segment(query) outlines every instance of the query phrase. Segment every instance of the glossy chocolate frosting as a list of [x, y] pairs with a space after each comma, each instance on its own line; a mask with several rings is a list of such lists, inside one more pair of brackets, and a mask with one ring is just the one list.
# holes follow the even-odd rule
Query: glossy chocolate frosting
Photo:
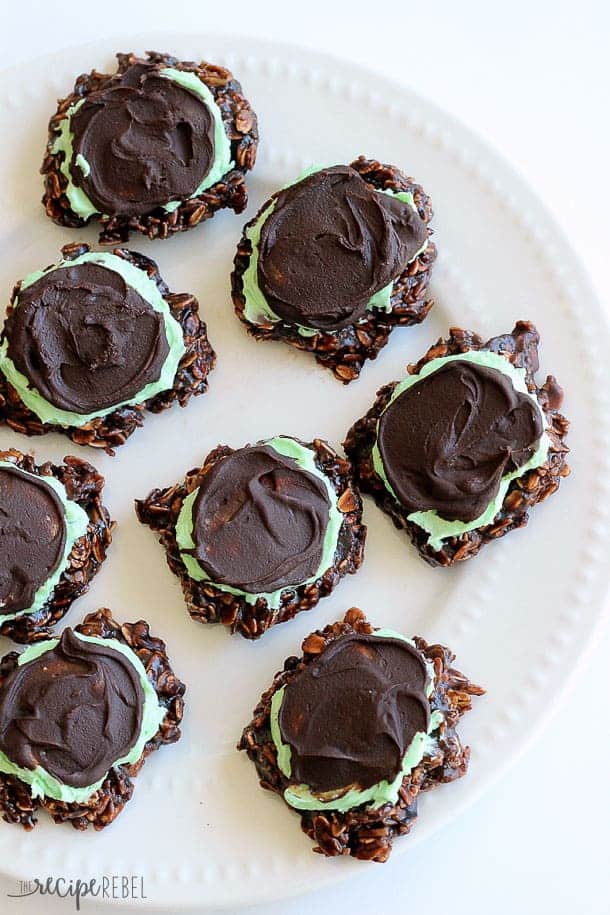
[[213, 582], [226, 584], [249, 593], [269, 593], [284, 587], [301, 583], [316, 574], [321, 560], [330, 507], [328, 493], [323, 481], [300, 467], [294, 459], [281, 455], [269, 446], [258, 445], [241, 449], [218, 461], [203, 479], [193, 506], [193, 527], [194, 555]]
[[502, 476], [521, 467], [534, 455], [543, 431], [541, 415], [530, 397], [515, 390], [509, 377], [501, 371], [464, 360], [451, 361], [398, 395], [380, 417], [378, 429], [378, 446], [387, 479], [401, 504], [410, 512], [434, 510], [444, 519], [470, 522], [479, 517], [497, 494]]
[[350, 166], [334, 166], [317, 172], [280, 192], [273, 211], [265, 220], [260, 235], [258, 261], [258, 283], [270, 307], [281, 319], [312, 328], [336, 330], [356, 321], [362, 316], [371, 297], [399, 276], [427, 238], [426, 225], [412, 207], [392, 196], [375, 190]]
[[18, 304], [7, 323], [8, 354], [17, 368], [46, 400], [58, 408], [84, 415], [112, 407], [133, 397], [149, 383], [158, 380], [169, 350], [163, 316], [116, 272], [91, 261], [49, 272], [19, 293]]
[[[153, 64], [135, 63], [99, 90], [91, 93], [71, 117], [73, 139], [72, 180], [82, 188], [99, 212], [109, 215], [139, 216], [175, 200], [185, 200], [194, 193], [213, 165], [215, 152], [213, 116], [202, 98], [168, 78], [160, 75], [160, 68]], [[86, 177], [76, 162], [77, 155], [83, 156], [91, 169]]]
[[128, 754], [138, 739], [142, 720], [144, 693], [137, 670], [127, 658], [112, 647], [112, 640], [105, 645], [83, 641], [68, 627], [63, 632], [56, 647], [35, 659], [15, 668], [0, 689], [0, 749], [15, 764], [28, 770], [41, 766], [62, 784], [76, 788], [89, 787], [104, 776], [116, 761]]
[[286, 686], [279, 714], [279, 724], [283, 742], [291, 746], [291, 783], [307, 785], [318, 793], [353, 787], [365, 789], [383, 780], [392, 781], [401, 769], [403, 757], [416, 733], [428, 731], [430, 707], [426, 692], [427, 673], [424, 658], [415, 648], [401, 639], [379, 637], [374, 635], [349, 635], [336, 640]]
[[24, 474], [17, 468], [0, 466], [0, 615], [11, 614], [27, 609], [32, 605], [37, 590], [57, 569], [63, 557], [66, 538], [66, 528], [63, 504], [54, 490], [41, 478]]

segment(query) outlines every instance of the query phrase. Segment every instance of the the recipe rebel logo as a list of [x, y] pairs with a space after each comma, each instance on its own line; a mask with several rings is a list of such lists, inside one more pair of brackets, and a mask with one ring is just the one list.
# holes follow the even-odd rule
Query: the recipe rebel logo
[[36, 896], [51, 896], [73, 901], [76, 911], [80, 911], [82, 900], [147, 900], [144, 888], [144, 877], [140, 875], [105, 875], [85, 879], [50, 876], [19, 881], [17, 892], [7, 893], [8, 898], [26, 898]]

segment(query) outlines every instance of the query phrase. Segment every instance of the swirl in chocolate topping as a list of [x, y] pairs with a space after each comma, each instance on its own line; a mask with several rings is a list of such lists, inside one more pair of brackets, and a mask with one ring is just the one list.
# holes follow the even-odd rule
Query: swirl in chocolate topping
[[0, 615], [10, 615], [29, 608], [33, 603], [36, 592], [58, 568], [63, 556], [66, 539], [64, 508], [58, 495], [43, 479], [22, 473], [18, 468], [0, 466]]
[[137, 741], [141, 729], [144, 693], [137, 670], [124, 655], [112, 647], [112, 643], [102, 644], [83, 641], [68, 627], [54, 648], [14, 669], [0, 689], [0, 749], [15, 765], [31, 770], [40, 766], [61, 783], [74, 788], [88, 787], [104, 777], [115, 762], [127, 755]]
[[427, 732], [430, 718], [430, 705], [426, 695], [427, 669], [422, 655], [406, 641], [392, 637], [379, 637], [374, 635], [347, 635], [332, 643], [285, 688], [279, 715], [279, 724], [283, 742], [291, 746], [291, 783], [304, 784], [319, 794], [349, 788], [366, 789], [383, 780], [392, 782], [401, 769], [403, 758], [416, 733]]
[[203, 479], [193, 506], [193, 554], [213, 582], [229, 585], [249, 593], [267, 593], [303, 582], [315, 575], [321, 562], [330, 506], [328, 494], [323, 480], [304, 470], [291, 458], [283, 456], [269, 446], [261, 445], [241, 449], [216, 462]]
[[336, 330], [356, 321], [363, 315], [371, 298], [400, 274], [428, 238], [426, 225], [409, 204], [373, 188], [350, 166], [335, 166], [320, 171], [279, 192], [273, 210], [263, 223], [260, 235], [258, 259], [258, 284], [273, 312], [286, 321], [321, 330]]
[[[136, 216], [145, 214], [174, 200], [185, 200], [194, 193], [213, 165], [215, 153], [213, 116], [201, 97], [162, 75], [158, 65], [134, 62], [124, 73], [119, 74], [98, 90], [88, 95], [83, 104], [71, 115], [71, 129], [73, 136], [73, 158], [70, 166], [73, 183], [81, 187], [98, 211], [108, 215]], [[88, 164], [88, 174], [84, 175], [76, 160], [80, 154]]]
[[163, 316], [116, 272], [91, 261], [64, 267], [47, 273], [19, 293], [18, 304], [6, 325], [8, 355], [16, 367], [45, 399], [55, 407], [83, 415], [111, 408], [134, 397], [148, 384], [158, 380], [169, 351]]
[[530, 396], [515, 390], [510, 378], [501, 371], [464, 360], [452, 360], [402, 392], [391, 402], [379, 420], [377, 444], [387, 479], [400, 503], [410, 512], [434, 510], [444, 519], [470, 522], [478, 518], [497, 494], [502, 477], [524, 465], [534, 455], [543, 431], [542, 415]]

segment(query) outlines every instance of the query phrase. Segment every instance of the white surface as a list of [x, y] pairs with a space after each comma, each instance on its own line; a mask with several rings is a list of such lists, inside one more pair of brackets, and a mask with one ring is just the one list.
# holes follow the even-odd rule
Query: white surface
[[[394, 55], [408, 71], [408, 81], [491, 135], [513, 157], [560, 217], [602, 286], [606, 242], [605, 217], [609, 201], [604, 168], [609, 144], [596, 115], [603, 110], [606, 80], [604, 35], [609, 23], [601, 18], [601, 5], [581, 4], [576, 22], [569, 8], [554, 4], [520, 19], [518, 4], [511, 4], [510, 18], [482, 16], [484, 8], [460, 4], [459, 12], [437, 3], [435, 10], [414, 15], [422, 47], [412, 41], [408, 54]], [[608, 749], [607, 727], [599, 729], [599, 710], [590, 697], [607, 694], [607, 635], [590, 658], [586, 679], [553, 722], [545, 737], [491, 793], [440, 835], [383, 868], [369, 868], [354, 881], [303, 902], [266, 907], [266, 911], [303, 912], [314, 906], [323, 911], [348, 900], [352, 912], [382, 910], [383, 900], [396, 911], [417, 911], [430, 903], [430, 887], [450, 901], [455, 912], [605, 912], [607, 908], [607, 879], [600, 850], [606, 831], [595, 832], [608, 796], [605, 784], [588, 785], [589, 741], [582, 774], [575, 778], [562, 756], [578, 714], [581, 733], [596, 733], [595, 750], [599, 762], [589, 768], [601, 772]], [[276, 21], [272, 34], [291, 38], [296, 26], [301, 39], [325, 48], [341, 21], [350, 40], [343, 39], [342, 52], [400, 77], [396, 59], [387, 59], [388, 44], [349, 14], [324, 20], [324, 33], [316, 36], [311, 21], [321, 22], [312, 12], [310, 21]], [[106, 20], [100, 25], [97, 9], [70, 10], [80, 28], [64, 20], [35, 29], [25, 48], [16, 46], [22, 23], [31, 22], [33, 3], [13, 12], [14, 31], [5, 26], [5, 56], [15, 61], [49, 47], [118, 32]], [[226, 24], [211, 10], [173, 3], [173, 28]], [[245, 8], [240, 27], [271, 33], [268, 16]], [[124, 10], [120, 26], [128, 32], [137, 24], [131, 10]], [[546, 340], [542, 367], [557, 370], [548, 357], [552, 345]], [[149, 13], [154, 4], [147, 4], [147, 27], [164, 24]], [[331, 598], [333, 609], [343, 607], [344, 589]], [[535, 518], [527, 537], [540, 517], [551, 509], [554, 499]], [[219, 378], [220, 369], [211, 382], [210, 404]], [[573, 176], [584, 175], [585, 187], [577, 187]], [[319, 618], [330, 618], [329, 607], [321, 606]], [[373, 381], [365, 375], [363, 384], [372, 391]], [[3, 273], [13, 277], [10, 265], [2, 264]], [[503, 552], [518, 534], [496, 549]], [[137, 791], [142, 790], [149, 773], [144, 773]], [[208, 407], [206, 394], [197, 409]], [[349, 584], [359, 583], [364, 571]], [[405, 344], [412, 353], [415, 341]], [[290, 640], [297, 638], [295, 623]]]

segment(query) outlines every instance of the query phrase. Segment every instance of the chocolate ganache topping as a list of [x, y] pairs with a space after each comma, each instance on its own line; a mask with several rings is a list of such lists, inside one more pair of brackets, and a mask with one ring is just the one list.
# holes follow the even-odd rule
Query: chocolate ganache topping
[[[116, 76], [97, 91], [91, 93], [70, 118], [73, 137], [73, 157], [70, 168], [73, 182], [81, 187], [98, 211], [108, 215], [139, 216], [175, 200], [184, 200], [191, 196], [211, 169], [215, 155], [213, 115], [201, 97], [161, 74], [158, 65], [136, 62], [123, 73]], [[84, 175], [76, 160], [80, 154], [89, 165], [88, 175]]]
[[379, 419], [377, 443], [387, 479], [399, 501], [409, 512], [435, 510], [443, 519], [470, 522], [479, 517], [497, 494], [502, 476], [519, 468], [534, 455], [543, 431], [541, 414], [531, 397], [515, 390], [510, 378], [501, 371], [464, 360], [452, 360], [401, 393], [391, 402]]
[[279, 715], [279, 725], [283, 741], [291, 746], [291, 782], [303, 784], [320, 793], [353, 787], [366, 789], [382, 780], [392, 781], [401, 769], [403, 758], [416, 732], [427, 732], [431, 708], [426, 693], [427, 672], [423, 656], [407, 642], [399, 638], [358, 635], [348, 635], [333, 642], [285, 688]]
[[148, 384], [158, 380], [169, 349], [163, 316], [116, 272], [91, 261], [50, 271], [20, 292], [17, 306], [7, 322], [8, 355], [16, 367], [45, 399], [57, 408], [84, 415], [113, 407], [132, 398]]
[[392, 196], [375, 190], [350, 166], [334, 166], [317, 172], [280, 192], [277, 197], [274, 209], [265, 220], [260, 233], [258, 260], [258, 283], [271, 309], [282, 319], [305, 326], [325, 330], [336, 330], [356, 321], [362, 316], [372, 296], [397, 278], [427, 239], [426, 225], [412, 207]]
[[82, 640], [68, 627], [63, 632], [56, 647], [14, 669], [0, 689], [0, 750], [16, 765], [31, 770], [41, 766], [62, 784], [76, 788], [88, 787], [104, 777], [115, 762], [128, 754], [138, 740], [142, 720], [144, 693], [137, 670], [124, 655], [113, 648], [111, 641], [103, 645]]
[[63, 504], [57, 494], [43, 479], [23, 473], [17, 468], [0, 466], [0, 615], [8, 615], [27, 609], [32, 605], [37, 590], [57, 569], [63, 557], [66, 538], [66, 530]]
[[241, 449], [218, 461], [204, 477], [193, 506], [193, 554], [213, 582], [224, 583], [249, 593], [267, 593], [301, 583], [316, 574], [322, 557], [324, 541], [329, 516], [330, 502], [324, 482], [313, 474], [302, 469], [293, 459], [283, 456], [269, 446], [259, 445]]

